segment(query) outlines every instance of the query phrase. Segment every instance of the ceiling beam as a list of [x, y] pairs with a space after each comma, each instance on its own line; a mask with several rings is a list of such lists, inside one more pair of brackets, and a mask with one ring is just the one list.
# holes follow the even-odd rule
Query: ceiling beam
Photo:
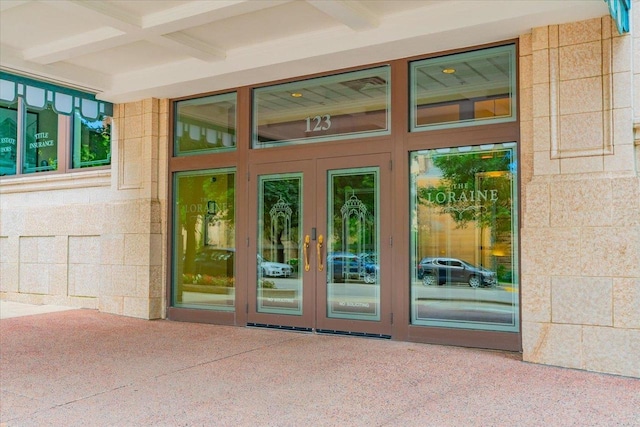
[[377, 28], [379, 25], [379, 20], [377, 16], [362, 4], [356, 1], [340, 0], [327, 1], [325, 0], [306, 0], [309, 4], [340, 22], [355, 31], [362, 31]]
[[210, 62], [222, 60], [226, 58], [226, 52], [209, 44], [189, 36], [181, 32], [173, 33], [155, 37], [149, 41], [173, 50], [178, 53], [196, 58], [206, 62]]
[[4, 12], [10, 9], [20, 6], [20, 5], [28, 3], [28, 1], [26, 0], [4, 0], [0, 2], [0, 12]]
[[128, 14], [116, 5], [101, 1], [58, 0], [48, 4], [75, 14], [81, 7], [85, 13], [89, 12], [103, 27], [71, 37], [31, 48], [23, 52], [24, 59], [40, 64], [49, 64], [143, 40], [207, 62], [217, 61], [225, 58], [227, 53], [216, 47], [179, 32], [186, 29], [235, 16], [281, 5], [292, 0], [267, 0], [261, 1], [243, 0], [191, 1], [169, 9], [139, 17]]

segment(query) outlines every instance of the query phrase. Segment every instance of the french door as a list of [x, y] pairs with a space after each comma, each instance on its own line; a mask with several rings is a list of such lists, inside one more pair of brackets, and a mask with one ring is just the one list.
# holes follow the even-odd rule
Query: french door
[[250, 253], [255, 253], [256, 265], [249, 265], [248, 324], [329, 332], [389, 336], [391, 331], [390, 211], [389, 207], [390, 177], [388, 154], [304, 160], [253, 165], [250, 180], [252, 191], [249, 208], [252, 218], [252, 237], [249, 243]]

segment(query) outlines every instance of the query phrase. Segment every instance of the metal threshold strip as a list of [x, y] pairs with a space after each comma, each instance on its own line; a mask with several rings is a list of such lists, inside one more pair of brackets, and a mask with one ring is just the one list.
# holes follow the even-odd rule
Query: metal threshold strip
[[314, 332], [318, 334], [338, 335], [345, 336], [350, 336], [383, 339], [391, 339], [391, 335], [368, 333], [351, 331], [347, 331], [324, 329], [315, 329], [307, 327], [301, 327], [281, 325], [257, 323], [247, 323], [247, 327], [283, 330], [302, 332]]

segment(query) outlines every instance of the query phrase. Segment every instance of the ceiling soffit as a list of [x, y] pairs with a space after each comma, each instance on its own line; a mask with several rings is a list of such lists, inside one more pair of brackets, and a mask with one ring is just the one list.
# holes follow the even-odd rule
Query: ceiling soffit
[[98, 98], [113, 102], [127, 102], [150, 97], [178, 97], [405, 57], [514, 38], [534, 27], [599, 17], [608, 14], [607, 4], [600, 0], [530, 1], [468, 1], [446, 0], [419, 1], [349, 0], [259, 0], [175, 1], [154, 2], [57, 0], [36, 2], [17, 0], [3, 0], [0, 4], [0, 65], [4, 70], [42, 78], [96, 92]]

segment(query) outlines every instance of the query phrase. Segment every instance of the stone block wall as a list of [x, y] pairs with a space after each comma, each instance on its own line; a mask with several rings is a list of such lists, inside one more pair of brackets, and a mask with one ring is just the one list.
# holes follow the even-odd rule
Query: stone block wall
[[162, 317], [164, 312], [164, 272], [166, 220], [166, 156], [168, 132], [168, 101], [148, 100], [115, 106], [112, 140], [112, 164], [110, 169], [87, 170], [57, 175], [36, 175], [4, 179], [0, 183], [0, 297], [15, 301], [40, 304], [56, 304], [98, 309], [105, 312], [148, 319]]
[[640, 227], [640, 179], [638, 173], [639, 147], [633, 133], [640, 99], [632, 100], [632, 86], [637, 99], [640, 77], [631, 70], [638, 68], [639, 39], [628, 34], [620, 36], [609, 16], [599, 19], [536, 28], [520, 38], [521, 149], [522, 189], [521, 267], [523, 355], [526, 361], [640, 377]]

